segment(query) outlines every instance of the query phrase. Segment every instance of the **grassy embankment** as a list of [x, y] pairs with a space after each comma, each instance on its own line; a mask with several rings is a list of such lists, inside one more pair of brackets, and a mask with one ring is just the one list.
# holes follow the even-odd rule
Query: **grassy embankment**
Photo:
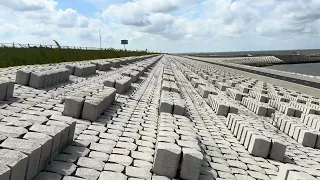
[[77, 61], [99, 59], [115, 58], [133, 56], [139, 56], [143, 55], [152, 54], [144, 51], [128, 51], [108, 49], [109, 50], [92, 50], [72, 49], [50, 48], [41, 47], [19, 48], [8, 47], [0, 48], [0, 68], [4, 67], [26, 65], [55, 63]]

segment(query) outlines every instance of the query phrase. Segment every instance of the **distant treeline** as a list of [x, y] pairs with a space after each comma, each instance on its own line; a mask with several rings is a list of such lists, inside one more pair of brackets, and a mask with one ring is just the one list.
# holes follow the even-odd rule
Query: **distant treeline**
[[41, 64], [56, 63], [73, 61], [77, 61], [97, 59], [118, 58], [122, 57], [137, 56], [152, 54], [145, 51], [137, 51], [117, 50], [110, 48], [111, 49], [97, 50], [71, 49], [63, 49], [59, 47], [57, 48], [43, 47], [38, 47], [17, 48], [13, 47], [0, 47], [0, 67], [18, 66], [23, 65]]

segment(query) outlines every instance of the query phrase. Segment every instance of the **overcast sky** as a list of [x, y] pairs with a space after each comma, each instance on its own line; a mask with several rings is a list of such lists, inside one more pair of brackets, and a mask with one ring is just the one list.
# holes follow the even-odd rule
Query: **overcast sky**
[[128, 49], [141, 49], [160, 50], [164, 52], [208, 52], [254, 50], [290, 49], [320, 48], [320, 0], [134, 0], [130, 1], [126, 0], [0, 0], [0, 38], [2, 43], [11, 42], [37, 44], [54, 44], [53, 39], [58, 41], [61, 45], [80, 46], [90, 46], [99, 47], [99, 29], [101, 29], [103, 47], [121, 48], [120, 39], [129, 39]]

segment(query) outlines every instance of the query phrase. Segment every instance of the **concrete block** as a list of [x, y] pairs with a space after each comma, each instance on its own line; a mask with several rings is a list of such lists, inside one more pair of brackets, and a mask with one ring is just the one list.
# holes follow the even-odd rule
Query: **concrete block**
[[268, 156], [271, 144], [271, 140], [270, 139], [265, 137], [266, 136], [258, 135], [253, 134], [251, 137], [250, 142], [248, 148], [249, 153], [254, 156], [260, 157], [267, 158], [267, 155]]
[[216, 110], [217, 115], [227, 116], [229, 111], [229, 106], [223, 104], [219, 104]]
[[301, 129], [300, 134], [299, 132], [298, 142], [302, 144], [303, 146], [310, 147], [314, 148], [316, 144], [317, 136], [318, 136], [316, 132], [304, 129]]
[[173, 108], [173, 114], [179, 115], [183, 115], [184, 113], [184, 104], [183, 103], [179, 103], [179, 104], [174, 103]]
[[0, 146], [3, 148], [14, 149], [18, 151], [20, 151], [28, 155], [28, 165], [26, 173], [26, 180], [31, 180], [37, 175], [39, 166], [41, 151], [41, 145], [37, 143], [34, 141], [21, 139], [13, 138], [7, 138]]
[[64, 67], [70, 71], [70, 74], [74, 74], [75, 66], [73, 65], [67, 65]]
[[272, 159], [278, 161], [282, 161], [284, 158], [285, 153], [286, 149], [286, 145], [284, 145], [284, 143], [276, 139], [272, 139], [270, 151], [270, 159]]
[[52, 161], [46, 168], [47, 171], [54, 172], [62, 175], [65, 176], [71, 175], [76, 169], [76, 165], [72, 163], [63, 162], [57, 161]]
[[16, 77], [15, 82], [18, 84], [26, 86], [30, 84], [29, 83], [31, 72], [26, 70], [18, 70], [16, 73]]
[[15, 83], [11, 81], [10, 80], [7, 84], [6, 94], [5, 99], [7, 99], [7, 100], [13, 97], [14, 89], [14, 87]]
[[10, 180], [10, 173], [11, 173], [10, 169], [7, 165], [3, 164], [0, 163], [0, 179], [3, 180]]
[[42, 88], [43, 88], [44, 81], [45, 77], [45, 75], [39, 72], [32, 72], [30, 76], [29, 86], [35, 88], [39, 89]]
[[65, 104], [64, 108], [63, 115], [76, 118], [80, 118], [84, 102], [84, 99], [81, 97], [67, 97], [65, 100]]
[[0, 82], [0, 100], [4, 100], [6, 98], [7, 84], [9, 83], [5, 82]]
[[38, 172], [42, 171], [49, 163], [52, 149], [52, 142], [53, 142], [52, 138], [48, 135], [41, 133], [33, 132], [29, 132], [23, 136], [24, 139], [31, 140], [38, 142], [40, 145], [41, 143], [41, 153], [40, 157], [39, 168]]
[[162, 99], [159, 110], [161, 112], [172, 113], [173, 109], [173, 103], [170, 101], [163, 101]]
[[60, 174], [48, 172], [42, 172], [40, 173], [36, 176], [34, 180], [61, 180], [62, 178], [62, 176]]
[[171, 178], [175, 178], [177, 173], [178, 168], [181, 154], [181, 147], [175, 144], [158, 142], [160, 143], [157, 144], [155, 157], [153, 165], [153, 172], [157, 174], [158, 175], [165, 176]]
[[318, 180], [318, 179], [305, 172], [289, 171], [288, 176], [288, 180]]
[[69, 128], [70, 126], [63, 122], [56, 121], [52, 120], [50, 120], [45, 124], [52, 127], [53, 126], [59, 131], [61, 132], [61, 136], [59, 148], [59, 152], [60, 152], [67, 146], [68, 142], [69, 130], [70, 130]]
[[202, 163], [203, 156], [202, 153], [194, 149], [186, 148], [182, 148], [182, 159], [180, 173], [180, 178], [188, 180], [198, 180], [200, 172], [200, 168]]
[[[5, 164], [6, 165], [10, 168], [11, 172], [11, 176], [10, 180], [25, 180], [26, 172], [27, 172], [28, 160], [28, 156], [19, 151], [3, 149], [0, 149], [0, 160], [1, 164]], [[0, 177], [2, 177], [1, 174]], [[4, 170], [5, 172], [5, 167]]]
[[278, 174], [276, 178], [278, 180], [287, 180], [288, 178], [289, 172], [292, 171], [290, 172], [294, 171], [298, 171], [302, 169], [302, 168], [296, 165], [293, 165], [288, 163], [286, 164], [282, 164], [280, 165]]
[[55, 157], [57, 157], [59, 153], [60, 148], [61, 138], [62, 133], [61, 132], [61, 128], [60, 128], [56, 126], [49, 126], [37, 124], [33, 124], [35, 125], [31, 126], [29, 130], [32, 131], [41, 133], [46, 134], [50, 136], [51, 136], [52, 140], [52, 145], [50, 159], [51, 161], [55, 159]]
[[102, 101], [99, 99], [86, 99], [84, 102], [81, 118], [84, 119], [94, 121], [98, 118], [101, 112], [100, 111]]

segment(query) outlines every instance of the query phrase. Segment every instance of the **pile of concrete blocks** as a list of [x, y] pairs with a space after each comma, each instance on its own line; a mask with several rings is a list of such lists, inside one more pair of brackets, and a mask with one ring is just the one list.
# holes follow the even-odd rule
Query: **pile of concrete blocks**
[[304, 146], [314, 148], [320, 149], [320, 138], [317, 130], [309, 128], [302, 123], [301, 123], [299, 118], [291, 117], [288, 116], [280, 113], [274, 113], [272, 119], [274, 127], [275, 126], [281, 131], [285, 133], [300, 143]]
[[88, 120], [93, 121], [97, 120], [100, 115], [111, 105], [115, 98], [116, 94], [116, 89], [107, 87], [103, 87], [105, 88], [103, 90], [91, 95], [84, 96], [85, 92], [84, 94], [78, 93], [77, 93], [72, 96], [65, 98], [65, 103], [63, 113], [63, 115], [76, 118], [80, 118]]
[[163, 80], [162, 85], [162, 90], [167, 91], [175, 92], [179, 92], [179, 89], [176, 83], [171, 81]]
[[270, 98], [277, 101], [286, 102], [290, 102], [290, 100], [289, 99], [284, 97], [284, 96], [277, 94], [280, 92], [274, 91], [269, 91], [268, 94], [269, 98]]
[[242, 93], [238, 90], [234, 88], [229, 88], [226, 90], [226, 94], [232, 98], [233, 99], [237, 101], [242, 101], [243, 96], [244, 97], [247, 97], [247, 95]]
[[102, 62], [104, 61], [100, 62], [95, 61], [90, 63], [95, 65], [97, 70], [102, 71], [107, 71], [111, 69], [112, 65], [110, 62]]
[[240, 84], [236, 84], [235, 87], [236, 88], [241, 92], [244, 93], [249, 93], [250, 89], [251, 91], [252, 86], [250, 85]]
[[276, 178], [276, 180], [318, 180], [317, 176], [318, 177], [319, 177], [320, 171], [315, 169], [316, 168], [310, 168], [298, 166], [293, 164], [288, 164], [288, 163], [286, 164], [282, 164], [280, 165], [278, 174]]
[[28, 86], [39, 89], [55, 85], [61, 83], [68, 82], [71, 73], [68, 69], [64, 68], [60, 69], [52, 70], [46, 70], [44, 71], [39, 69], [32, 72], [30, 71], [22, 70], [18, 70], [16, 73], [16, 78], [15, 82], [21, 85]]
[[65, 68], [69, 69], [69, 70], [72, 74], [73, 75], [80, 77], [83, 77], [91, 75], [96, 74], [97, 66], [94, 64], [86, 64], [84, 65], [66, 65]]
[[300, 121], [305, 125], [314, 129], [318, 131], [320, 131], [320, 117], [319, 115], [311, 114], [304, 114], [304, 112], [301, 116]]
[[209, 104], [213, 109], [216, 113], [217, 115], [221, 115], [226, 117], [229, 114], [227, 113], [232, 113], [237, 114], [238, 112], [238, 108], [237, 108], [229, 101], [225, 99], [220, 97], [219, 95], [209, 94], [208, 98], [209, 100]]
[[233, 80], [226, 80], [225, 84], [231, 87], [235, 87], [238, 83], [239, 85], [239, 83]]
[[221, 91], [226, 91], [227, 88], [230, 88], [230, 86], [229, 86], [223, 82], [219, 81], [216, 81], [214, 85]]
[[218, 95], [218, 92], [214, 90], [214, 89], [204, 85], [199, 85], [197, 89], [197, 90], [201, 97], [206, 98], [208, 98], [209, 94]]
[[131, 86], [132, 81], [130, 77], [126, 76], [119, 76], [115, 78], [108, 79], [103, 82], [104, 86], [115, 88], [117, 93], [122, 94], [128, 90]]
[[271, 117], [274, 112], [275, 114], [275, 109], [274, 109], [267, 104], [268, 103], [263, 103], [249, 97], [243, 97], [241, 104], [243, 105], [256, 114], [260, 116], [264, 116]]
[[128, 70], [124, 72], [122, 72], [123, 77], [124, 76], [126, 76], [131, 78], [131, 82], [135, 82], [139, 79], [140, 75], [140, 72], [138, 71], [132, 70]]
[[183, 115], [185, 111], [185, 103], [180, 94], [176, 92], [171, 92], [162, 90], [161, 93], [161, 100], [160, 104], [159, 113], [165, 112], [166, 113], [174, 114], [179, 115]]
[[55, 159], [62, 150], [73, 141], [76, 123], [73, 118], [56, 115], [51, 116], [49, 120], [46, 116], [24, 115], [19, 118], [9, 118], [4, 120], [0, 128], [1, 141], [0, 148], [0, 162], [1, 169], [0, 180], [11, 180], [15, 179], [24, 180], [31, 180], [41, 171], [54, 159]]
[[296, 108], [289, 105], [289, 103], [272, 100], [269, 100], [269, 105], [277, 110], [282, 113], [288, 116], [297, 117], [299, 117], [300, 118], [303, 112], [300, 110]]
[[282, 142], [268, 138], [263, 133], [256, 129], [254, 125], [250, 123], [250, 121], [246, 118], [250, 118], [249, 117], [245, 117], [235, 114], [229, 113], [227, 119], [226, 124], [228, 128], [233, 134], [240, 142], [248, 150], [250, 154], [259, 157], [268, 158], [279, 161], [282, 161], [284, 158], [286, 147]]
[[173, 115], [166, 113], [161, 113], [159, 120], [159, 127], [157, 136], [156, 149], [152, 171], [156, 174], [162, 176], [172, 179], [176, 178], [183, 179], [194, 180], [198, 180], [200, 175], [200, 170], [202, 162], [203, 156], [200, 148], [198, 144], [197, 135], [194, 131], [195, 124], [189, 119], [183, 116]]
[[16, 84], [12, 81], [5, 79], [0, 79], [0, 100], [8, 100], [13, 97], [14, 89], [14, 84]]

